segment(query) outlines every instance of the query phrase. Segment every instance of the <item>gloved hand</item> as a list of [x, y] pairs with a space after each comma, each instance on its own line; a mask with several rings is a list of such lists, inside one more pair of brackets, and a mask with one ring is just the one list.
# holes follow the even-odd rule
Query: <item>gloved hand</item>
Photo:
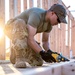
[[51, 56], [51, 54], [42, 50], [41, 52], [40, 50], [40, 54], [43, 60], [47, 62], [52, 62], [57, 60], [53, 59], [55, 58]]
[[70, 61], [70, 60], [60, 54], [56, 52], [54, 52], [50, 50], [48, 50], [47, 53], [49, 53], [55, 60], [52, 62], [57, 62], [66, 61]]

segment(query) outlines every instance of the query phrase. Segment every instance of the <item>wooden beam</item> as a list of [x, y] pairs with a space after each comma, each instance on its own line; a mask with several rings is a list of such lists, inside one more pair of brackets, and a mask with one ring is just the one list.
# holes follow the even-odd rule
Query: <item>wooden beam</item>
[[37, 7], [41, 7], [41, 3], [40, 0], [37, 0]]
[[33, 7], [33, 0], [29, 0], [29, 8]]
[[27, 8], [27, 0], [23, 0], [24, 4], [24, 10], [28, 9]]
[[[0, 0], [0, 28], [3, 28], [5, 23], [5, 0]], [[0, 59], [3, 60], [5, 59], [5, 36], [4, 35], [0, 38]], [[0, 32], [0, 33], [2, 33]], [[1, 34], [0, 35], [1, 35]]]
[[69, 11], [66, 6], [62, 1], [62, 5], [66, 8], [67, 14], [70, 18], [71, 19], [73, 20], [74, 18], [70, 11]]
[[47, 10], [48, 8], [48, 0], [42, 0], [42, 7]]
[[71, 26], [72, 31], [71, 36], [71, 47], [73, 54], [74, 57], [75, 55], [75, 21], [73, 19], [71, 23], [72, 24], [72, 28]]
[[21, 13], [21, 0], [18, 0], [17, 3], [17, 15]]
[[18, 11], [17, 6], [18, 0], [14, 0], [14, 17], [17, 16]]
[[14, 0], [9, 0], [9, 12], [10, 10], [9, 15], [9, 19], [13, 18], [14, 16]]
[[[40, 67], [33, 67], [31, 68], [31, 66], [27, 66], [27, 68], [16, 68], [11, 63], [9, 63], [9, 61], [6, 61], [6, 64], [5, 61], [0, 61], [0, 75], [4, 75], [7, 74], [7, 75], [17, 75], [18, 74], [18, 75], [75, 75], [75, 61], [74, 60], [71, 60], [70, 62], [61, 62], [61, 63], [44, 63], [43, 66], [40, 66]], [[7, 63], [8, 62], [8, 63]]]

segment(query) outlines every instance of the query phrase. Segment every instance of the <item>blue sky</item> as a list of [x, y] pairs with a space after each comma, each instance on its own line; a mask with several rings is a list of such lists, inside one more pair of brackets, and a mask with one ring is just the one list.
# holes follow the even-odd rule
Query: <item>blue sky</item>
[[75, 17], [75, 0], [62, 0], [67, 7], [70, 6], [69, 10], [70, 10], [73, 16]]

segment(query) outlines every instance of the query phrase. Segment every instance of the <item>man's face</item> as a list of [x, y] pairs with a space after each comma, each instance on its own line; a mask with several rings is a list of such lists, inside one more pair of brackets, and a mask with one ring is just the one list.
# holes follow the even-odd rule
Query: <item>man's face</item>
[[59, 22], [60, 24], [60, 21], [58, 17], [54, 12], [50, 12], [49, 15], [48, 19], [49, 18], [48, 20], [51, 24], [53, 26], [58, 24]]

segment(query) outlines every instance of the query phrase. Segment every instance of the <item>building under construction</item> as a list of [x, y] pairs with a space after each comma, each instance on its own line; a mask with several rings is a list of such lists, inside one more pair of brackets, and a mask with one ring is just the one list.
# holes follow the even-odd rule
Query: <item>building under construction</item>
[[[71, 13], [68, 9], [70, 7], [68, 7], [64, 4], [62, 0], [0, 0], [0, 75], [15, 75], [13, 74], [18, 75], [16, 74], [21, 75], [75, 75], [75, 59], [74, 61], [75, 55], [75, 40], [74, 36], [75, 32], [75, 19]], [[10, 39], [3, 33], [3, 29], [5, 26], [5, 25], [9, 19], [13, 18], [18, 15], [25, 10], [33, 7], [37, 7], [42, 8], [46, 10], [50, 8], [53, 4], [57, 4], [56, 3], [62, 4], [65, 8], [67, 12], [67, 16], [66, 18], [68, 23], [66, 24], [62, 23], [57, 25], [53, 27], [52, 31], [50, 32], [50, 36], [49, 40], [50, 44], [50, 48], [56, 52], [58, 52], [65, 56], [66, 57], [70, 59], [70, 61], [68, 62], [52, 63], [48, 63], [44, 62], [43, 66], [39, 67], [31, 67], [27, 62], [28, 67], [26, 68], [15, 68], [14, 65], [12, 65], [10, 61], [11, 47], [12, 44]], [[42, 43], [42, 38], [41, 40], [42, 36], [42, 33], [40, 33], [36, 35], [35, 38], [36, 41], [40, 42], [41, 45]]]

